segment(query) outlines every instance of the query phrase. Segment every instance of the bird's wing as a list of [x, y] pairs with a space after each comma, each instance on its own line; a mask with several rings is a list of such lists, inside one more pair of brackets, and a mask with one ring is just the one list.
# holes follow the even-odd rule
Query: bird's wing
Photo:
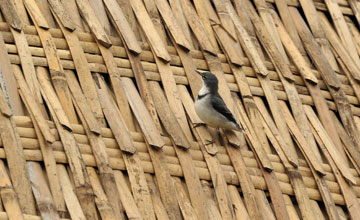
[[211, 102], [211, 103], [213, 107], [216, 111], [220, 113], [229, 120], [234, 123], [237, 124], [237, 123], [233, 115], [227, 107], [220, 95], [217, 93], [212, 97]]

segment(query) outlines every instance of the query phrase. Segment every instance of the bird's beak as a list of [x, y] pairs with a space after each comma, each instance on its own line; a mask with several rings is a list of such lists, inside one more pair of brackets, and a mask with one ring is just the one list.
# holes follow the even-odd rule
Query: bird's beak
[[201, 76], [203, 76], [203, 73], [197, 70], [194, 71], [199, 74]]

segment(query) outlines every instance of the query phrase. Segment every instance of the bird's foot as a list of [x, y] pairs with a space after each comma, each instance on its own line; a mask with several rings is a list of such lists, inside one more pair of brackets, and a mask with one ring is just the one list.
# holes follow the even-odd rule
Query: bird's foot
[[198, 123], [194, 123], [193, 127], [195, 128], [201, 126], [206, 126], [206, 124], [202, 122]]

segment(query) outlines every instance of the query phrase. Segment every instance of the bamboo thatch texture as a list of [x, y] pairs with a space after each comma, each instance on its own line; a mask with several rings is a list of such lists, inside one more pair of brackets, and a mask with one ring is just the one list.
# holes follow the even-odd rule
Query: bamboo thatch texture
[[[267, 219], [359, 219], [360, 213], [360, 2], [355, 0], [114, 0], [0, 0], [0, 219], [97, 219], [170, 220]], [[194, 109], [194, 101], [202, 82], [194, 70], [212, 71], [219, 80], [219, 93], [247, 134], [221, 130], [219, 137], [215, 130], [202, 124]], [[208, 144], [215, 136], [217, 142]]]

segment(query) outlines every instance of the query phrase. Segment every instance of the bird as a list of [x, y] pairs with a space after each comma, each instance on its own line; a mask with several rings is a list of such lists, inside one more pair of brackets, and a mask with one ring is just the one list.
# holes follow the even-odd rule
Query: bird
[[218, 133], [220, 128], [228, 130], [236, 130], [245, 133], [244, 129], [239, 125], [231, 112], [226, 105], [222, 98], [218, 92], [218, 79], [213, 73], [209, 72], [202, 72], [195, 70], [201, 77], [203, 84], [201, 88], [195, 101], [195, 110], [200, 119], [206, 124], [217, 129]]

